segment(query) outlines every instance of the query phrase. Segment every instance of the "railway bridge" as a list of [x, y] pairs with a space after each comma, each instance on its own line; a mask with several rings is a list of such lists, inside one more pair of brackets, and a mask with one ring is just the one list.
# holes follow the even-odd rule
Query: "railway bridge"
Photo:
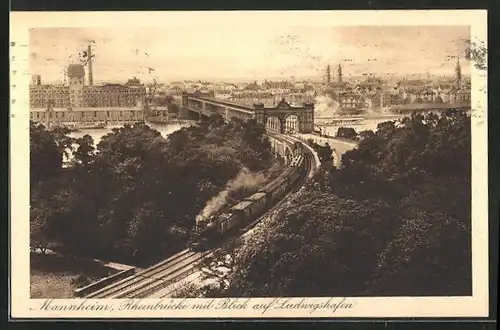
[[[207, 118], [214, 114], [222, 116], [226, 122], [237, 120], [247, 121], [255, 118], [258, 123], [265, 124], [268, 137], [274, 154], [282, 156], [287, 164], [299, 153], [304, 156], [304, 171], [301, 180], [310, 179], [319, 166], [319, 160], [313, 150], [298, 138], [290, 134], [302, 132], [305, 134], [313, 132], [313, 117], [314, 109], [313, 105], [304, 105], [304, 107], [292, 107], [283, 101], [274, 108], [267, 108], [262, 105], [249, 106], [214, 99], [213, 95], [184, 93], [182, 98], [181, 109]], [[136, 273], [123, 275], [123, 280], [105, 279], [105, 286], [101, 284], [86, 288], [86, 298], [132, 298], [163, 297], [169, 296], [176, 290], [175, 285], [181, 281], [194, 278], [199, 275], [198, 265], [211, 255], [214, 251], [197, 252], [187, 249], [157, 264]], [[295, 115], [299, 120], [290, 121], [286, 119]]]
[[189, 114], [196, 114], [199, 116], [209, 117], [214, 114], [220, 115], [227, 122], [234, 120], [247, 120], [254, 119], [259, 123], [265, 126], [267, 131], [284, 134], [289, 133], [312, 133], [314, 130], [314, 104], [310, 103], [306, 103], [300, 107], [290, 105], [284, 99], [273, 107], [267, 107], [261, 103], [257, 103], [250, 106], [224, 100], [215, 99], [213, 93], [200, 93], [202, 92], [188, 93], [184, 92], [182, 96], [181, 105], [181, 110]]
[[293, 157], [303, 152], [303, 148], [301, 142], [295, 142], [291, 145], [290, 141], [286, 141], [278, 136], [279, 135], [268, 134], [269, 142], [270, 140], [271, 150], [275, 156], [279, 156], [284, 159], [286, 165], [292, 161]]

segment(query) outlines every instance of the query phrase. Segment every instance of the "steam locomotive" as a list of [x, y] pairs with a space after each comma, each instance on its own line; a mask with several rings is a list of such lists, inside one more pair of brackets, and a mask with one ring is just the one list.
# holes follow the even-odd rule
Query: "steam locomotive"
[[250, 223], [279, 200], [290, 188], [294, 186], [306, 170], [304, 156], [300, 154], [293, 157], [289, 167], [276, 179], [259, 191], [250, 197], [246, 198], [230, 208], [229, 211], [218, 214], [211, 217], [206, 222], [200, 222], [195, 229], [189, 243], [190, 248], [198, 251], [207, 249], [211, 247], [223, 236]]

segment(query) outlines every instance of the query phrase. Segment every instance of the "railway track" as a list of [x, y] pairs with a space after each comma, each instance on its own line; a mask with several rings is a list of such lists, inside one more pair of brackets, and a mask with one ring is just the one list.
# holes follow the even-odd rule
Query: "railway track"
[[[196, 282], [199, 278], [200, 272], [197, 266], [204, 260], [212, 255], [213, 251], [196, 252], [186, 249], [163, 261], [122, 280], [94, 292], [85, 297], [91, 299], [106, 298], [110, 299], [129, 298], [161, 298], [170, 296], [178, 290], [180, 280], [183, 284]], [[289, 200], [303, 185], [313, 174], [319, 163], [315, 152], [301, 140], [290, 136], [278, 135], [280, 136], [273, 136], [292, 144], [298, 142], [305, 146], [308, 152], [304, 153], [307, 170], [307, 175], [303, 176], [287, 195], [256, 220], [241, 230], [244, 236], [248, 235], [250, 230], [257, 224]]]
[[[291, 200], [296, 193], [301, 190], [303, 186], [314, 174], [320, 164], [319, 158], [312, 148], [308, 146], [298, 138], [286, 136], [287, 137], [280, 136], [281, 139], [286, 140], [291, 143], [299, 142], [303, 145], [305, 145], [308, 151], [304, 154], [307, 168], [307, 175], [304, 175], [285, 197], [277, 203], [261, 216], [252, 223], [246, 226], [242, 231], [245, 232], [240, 236], [243, 238], [251, 234], [253, 228], [259, 223], [268, 217]], [[184, 286], [191, 284], [198, 285], [203, 273], [194, 265], [195, 270], [191, 274], [180, 281], [169, 286], [162, 290], [156, 292], [146, 298], [164, 298], [171, 297], [180, 289]]]
[[188, 262], [195, 262], [202, 257], [201, 253], [186, 249], [147, 269], [141, 271], [133, 275], [94, 292], [86, 296], [86, 298], [120, 298], [134, 296], [143, 287], [153, 282], [168, 283], [169, 277], [164, 278], [163, 276], [173, 275], [169, 272], [173, 267], [177, 269], [179, 265], [184, 265]]

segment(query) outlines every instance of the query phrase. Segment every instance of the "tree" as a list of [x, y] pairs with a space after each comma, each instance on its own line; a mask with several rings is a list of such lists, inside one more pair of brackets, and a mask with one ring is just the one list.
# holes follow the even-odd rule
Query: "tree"
[[240, 250], [235, 261], [236, 267], [226, 295], [235, 296], [329, 296], [352, 294], [361, 294], [365, 289], [365, 285], [377, 260], [377, 252], [384, 246], [380, 243], [387, 239], [387, 232], [381, 231], [379, 236], [372, 235], [374, 229], [379, 227], [387, 217], [386, 206], [379, 202], [367, 202], [361, 203], [337, 198], [327, 193], [309, 190], [296, 198], [287, 208], [280, 211], [270, 222], [256, 230]]
[[30, 248], [33, 250], [40, 250], [44, 254], [45, 254], [50, 245], [50, 230], [46, 212], [43, 208], [30, 207]]
[[93, 160], [95, 153], [94, 141], [90, 135], [87, 134], [82, 137], [76, 140], [77, 148], [74, 156], [77, 161], [81, 163], [84, 168], [88, 170], [89, 166]]
[[467, 295], [471, 293], [471, 235], [470, 231], [471, 193], [470, 116], [460, 111], [449, 111], [441, 116], [415, 114], [398, 122], [381, 123], [376, 132], [364, 132], [358, 148], [345, 153], [341, 170], [323, 163], [311, 182], [273, 216], [258, 226], [237, 253], [233, 263], [233, 275], [229, 277], [229, 287], [218, 294], [229, 296], [295, 296], [432, 295]]
[[73, 143], [76, 141], [72, 138], [68, 136], [71, 132], [69, 128], [65, 127], [57, 127], [53, 129], [50, 132], [54, 139], [58, 149], [61, 154], [67, 158], [69, 158], [71, 153], [72, 151], [73, 153]]
[[386, 249], [382, 251], [369, 293], [376, 295], [382, 294], [387, 295], [457, 295], [472, 294], [471, 267], [471, 232], [467, 225], [443, 213], [432, 213], [418, 210], [414, 215], [406, 216], [394, 239], [388, 243]]
[[209, 125], [211, 129], [219, 127], [223, 125], [224, 124], [224, 120], [222, 116], [218, 114], [212, 114], [209, 118]]
[[57, 177], [46, 181], [41, 182], [31, 191], [30, 212], [30, 244], [32, 248], [38, 248], [43, 251], [48, 248], [66, 248], [70, 251], [72, 246], [76, 241], [74, 239], [86, 233], [80, 231], [74, 222], [68, 222], [75, 220], [72, 213], [79, 200], [79, 196], [72, 185], [71, 178], [65, 173]]
[[[269, 141], [265, 138], [263, 128], [255, 122], [249, 123], [238, 122], [225, 124], [218, 115], [211, 123], [204, 126], [186, 128], [172, 134], [166, 139], [157, 131], [144, 124], [125, 125], [104, 136], [96, 147], [88, 134], [76, 140], [75, 165], [32, 187], [32, 242], [34, 246], [44, 246], [53, 242], [59, 252], [90, 257], [115, 260], [145, 266], [184, 247], [195, 224], [195, 218], [204, 208], [207, 202], [225, 189], [229, 181], [237, 176], [243, 166], [263, 172], [272, 164]], [[40, 146], [51, 146], [55, 162], [61, 168], [61, 147], [65, 132], [49, 132], [38, 126], [32, 125], [35, 132], [32, 137], [37, 143], [33, 143], [35, 157], [31, 161], [46, 157], [48, 153], [36, 153]], [[239, 193], [247, 193], [253, 190], [243, 189]]]
[[359, 133], [359, 140], [361, 141], [365, 139], [371, 138], [376, 134], [371, 130], [364, 130]]
[[318, 157], [322, 163], [329, 162], [333, 162], [333, 151], [329, 144], [327, 143], [323, 146], [322, 146], [315, 144], [314, 148], [318, 155]]
[[33, 122], [30, 122], [30, 172], [31, 184], [36, 185], [39, 181], [47, 180], [56, 176], [61, 171], [62, 163], [62, 158], [61, 149], [58, 145], [53, 135], [41, 124]]

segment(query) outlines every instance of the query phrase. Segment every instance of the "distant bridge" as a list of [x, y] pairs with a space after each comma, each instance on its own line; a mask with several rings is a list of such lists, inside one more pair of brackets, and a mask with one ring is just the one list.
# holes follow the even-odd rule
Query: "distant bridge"
[[219, 115], [227, 122], [234, 120], [247, 120], [254, 119], [259, 123], [265, 126], [268, 131], [284, 134], [289, 133], [312, 133], [314, 130], [314, 105], [311, 103], [306, 103], [302, 107], [292, 106], [283, 100], [274, 107], [266, 107], [261, 103], [250, 106], [224, 100], [215, 99], [213, 93], [199, 93], [183, 93], [181, 104], [181, 110], [190, 113], [195, 113], [199, 116], [209, 117], [214, 114]]
[[460, 110], [471, 111], [471, 102], [457, 102], [455, 103], [418, 103], [408, 104], [394, 105], [390, 106], [389, 111], [396, 114], [406, 114], [414, 112], [424, 113], [429, 112], [442, 112], [453, 109]]

